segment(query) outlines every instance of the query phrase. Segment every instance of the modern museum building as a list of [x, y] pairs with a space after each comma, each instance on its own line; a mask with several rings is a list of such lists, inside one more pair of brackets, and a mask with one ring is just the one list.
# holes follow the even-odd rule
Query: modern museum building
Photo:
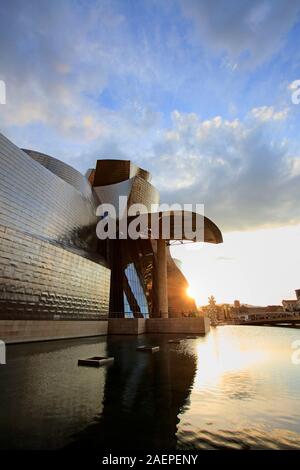
[[[172, 259], [169, 247], [172, 242], [172, 215], [166, 215], [171, 223], [171, 236], [151, 236], [151, 223], [148, 235], [133, 239], [120, 236], [117, 219], [117, 236], [100, 239], [96, 234], [97, 223], [105, 217], [105, 213], [99, 216], [96, 209], [106, 204], [116, 205], [120, 196], [127, 197], [126, 218], [132, 220], [127, 211], [135, 204], [142, 204], [147, 210], [147, 218], [154, 205], [159, 203], [159, 193], [151, 183], [149, 172], [138, 167], [128, 160], [99, 159], [92, 168], [84, 175], [60, 160], [33, 150], [20, 149], [0, 133], [0, 338], [8, 342], [16, 342], [97, 335], [109, 333], [109, 321], [113, 333], [115, 328], [137, 328], [137, 333], [145, 331], [145, 322], [152, 319], [153, 331], [158, 328], [159, 321], [188, 319], [193, 322], [197, 309], [193, 299], [187, 296], [187, 282], [176, 261]], [[211, 243], [222, 243], [222, 235], [217, 226], [207, 218], [203, 217], [203, 241]], [[121, 327], [122, 319], [133, 320]], [[164, 214], [158, 213], [161, 220]]]

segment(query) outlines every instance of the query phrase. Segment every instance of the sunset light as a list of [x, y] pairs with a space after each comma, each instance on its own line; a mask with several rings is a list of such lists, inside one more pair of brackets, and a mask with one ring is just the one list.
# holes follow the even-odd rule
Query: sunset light
[[[10, 451], [9, 462], [20, 456], [20, 465], [31, 465], [35, 449], [38, 466], [48, 458], [39, 451], [48, 451], [54, 464], [78, 464], [82, 454], [82, 466], [121, 465], [134, 469], [144, 464], [184, 464], [208, 466], [232, 464], [232, 454], [224, 450], [300, 450], [300, 0], [0, 0], [0, 453]], [[238, 463], [255, 465], [252, 454], [239, 452]], [[275, 458], [275, 465], [288, 465], [286, 454]], [[205, 456], [204, 450], [217, 450]]]
[[190, 297], [195, 299], [195, 295], [193, 289], [189, 286], [187, 289], [187, 295]]

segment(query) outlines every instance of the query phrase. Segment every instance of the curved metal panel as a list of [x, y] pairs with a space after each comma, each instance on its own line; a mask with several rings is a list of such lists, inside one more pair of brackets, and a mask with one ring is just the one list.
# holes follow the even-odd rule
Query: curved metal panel
[[79, 191], [36, 161], [0, 134], [0, 224], [40, 237], [68, 248], [74, 247], [95, 253], [98, 242], [95, 231], [97, 220], [95, 215], [96, 203], [87, 198]]
[[133, 181], [132, 188], [128, 204], [129, 208], [133, 204], [141, 204], [145, 205], [148, 211], [151, 211], [151, 205], [158, 204], [159, 202], [159, 193], [157, 189], [150, 183], [139, 176], [136, 176]]
[[[137, 176], [123, 181], [122, 182], [108, 185], [98, 186], [94, 186], [94, 190], [101, 204], [108, 203], [114, 206], [118, 218], [125, 216], [125, 210], [134, 204], [143, 204], [147, 211], [151, 211], [151, 204], [159, 204], [159, 194], [155, 187], [145, 180]], [[119, 206], [119, 197], [124, 196], [128, 198], [127, 207], [123, 207], [121, 213]]]
[[[128, 179], [119, 183], [109, 185], [101, 186], [94, 187], [94, 190], [97, 195], [99, 200], [102, 205], [107, 203], [111, 204], [115, 208], [117, 217], [123, 217], [127, 207], [119, 208], [119, 197], [125, 196], [129, 198], [132, 188], [134, 178]], [[121, 209], [124, 210], [120, 213]]]
[[[95, 230], [97, 220], [95, 214], [96, 204], [79, 190], [21, 150], [0, 134], [0, 315], [0, 319], [58, 319], [93, 319], [107, 316], [109, 301], [109, 292], [110, 272], [97, 251], [98, 243]], [[60, 161], [55, 170], [64, 168]], [[71, 171], [69, 178], [75, 175]]]
[[138, 176], [146, 181], [150, 180], [151, 176], [149, 172], [140, 168], [129, 160], [103, 159], [97, 161], [95, 172], [93, 175], [93, 186], [104, 186], [119, 183], [128, 179]]
[[[221, 231], [210, 219], [198, 213], [183, 211], [169, 211], [167, 212], [161, 212], [140, 214], [139, 216], [129, 216], [128, 221], [129, 223], [136, 218], [139, 217], [142, 223], [140, 224], [147, 227], [148, 229], [147, 233], [142, 233], [141, 238], [161, 239], [172, 240], [187, 240], [217, 244], [223, 242]], [[189, 224], [187, 231], [184, 224], [186, 215], [188, 216]], [[192, 238], [196, 232], [196, 237]], [[143, 224], [143, 218], [146, 223]]]
[[93, 200], [92, 188], [87, 178], [78, 171], [69, 165], [53, 157], [37, 151], [26, 149], [21, 149], [25, 152], [32, 158], [36, 161], [42, 165], [54, 174], [59, 177], [79, 191], [82, 195], [91, 200]]

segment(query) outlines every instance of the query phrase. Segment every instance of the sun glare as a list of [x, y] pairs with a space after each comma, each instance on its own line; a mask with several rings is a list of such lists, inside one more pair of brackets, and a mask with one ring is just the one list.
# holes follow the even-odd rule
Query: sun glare
[[201, 299], [199, 298], [199, 294], [197, 294], [197, 292], [194, 287], [189, 286], [186, 291], [187, 296], [194, 300], [197, 306], [200, 306], [201, 304]]
[[190, 286], [186, 289], [188, 290], [186, 291], [188, 296], [191, 298], [195, 299], [195, 295], [192, 288]]
[[199, 342], [197, 349], [198, 356], [201, 360], [200, 364], [206, 364], [206, 367], [199, 367], [196, 374], [195, 383], [198, 389], [204, 388], [209, 385], [221, 383], [228, 377], [228, 374], [233, 374], [244, 371], [259, 364], [268, 359], [269, 355], [265, 350], [257, 349], [256, 345], [249, 345], [246, 348], [240, 340], [235, 336], [228, 336], [223, 332], [213, 331], [203, 342]]

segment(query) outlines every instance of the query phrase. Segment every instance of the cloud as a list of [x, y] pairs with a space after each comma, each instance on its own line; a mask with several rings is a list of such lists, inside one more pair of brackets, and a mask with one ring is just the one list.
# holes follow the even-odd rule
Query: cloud
[[262, 108], [261, 112], [251, 112], [243, 119], [226, 120], [219, 116], [204, 121], [194, 114], [173, 113], [173, 126], [154, 144], [152, 157], [144, 164], [153, 170], [155, 184], [160, 188], [163, 201], [183, 203], [205, 203], [205, 214], [210, 217], [224, 230], [247, 229], [297, 223], [300, 218], [299, 198], [300, 194], [300, 176], [298, 155], [292, 155], [292, 143], [282, 137], [285, 133], [280, 119], [284, 112], [274, 109]]
[[[80, 24], [76, 9], [72, 9], [70, 2], [60, 2], [56, 0], [49, 2], [42, 1], [38, 3], [31, 1], [25, 3], [20, 1], [2, 2], [0, 8], [0, 45], [1, 63], [0, 72], [7, 84], [7, 104], [1, 116], [1, 122], [2, 128], [19, 127], [37, 123], [50, 126], [65, 134], [80, 137], [85, 135], [84, 115], [87, 107], [82, 93], [81, 80], [81, 66], [84, 60], [84, 56], [78, 61], [80, 43], [84, 48], [84, 41], [83, 28]], [[70, 35], [70, 30], [77, 30], [76, 38]], [[99, 84], [103, 79], [99, 74]]]
[[262, 121], [268, 121], [273, 120], [277, 121], [284, 120], [287, 118], [289, 110], [287, 108], [283, 110], [277, 111], [276, 112], [273, 106], [260, 106], [262, 107], [253, 108], [251, 111], [253, 117]]
[[[158, 64], [154, 49], [149, 49], [148, 40], [138, 41], [130, 29], [128, 18], [122, 14], [122, 8], [115, 2], [95, 0], [87, 4], [80, 2], [68, 0], [39, 1], [29, 0], [25, 3], [20, 0], [0, 3], [0, 79], [5, 80], [7, 87], [7, 104], [1, 111], [0, 124], [3, 131], [37, 124], [47, 126], [66, 138], [72, 139], [78, 143], [107, 137], [108, 128], [116, 126], [116, 121], [139, 119], [139, 126], [151, 125], [151, 120], [156, 118], [148, 107], [132, 101], [137, 85], [149, 85], [158, 80], [157, 71], [165, 73]], [[108, 88], [119, 91], [115, 93], [116, 109], [103, 103], [102, 96]], [[112, 85], [117, 79], [119, 87]]]
[[[170, 4], [153, 8], [154, 3], [145, 2], [136, 12], [123, 2], [100, 1], [82, 2], [73, 0], [14, 1], [0, 2], [0, 78], [7, 84], [7, 104], [1, 108], [0, 122], [1, 130], [18, 145], [43, 151], [63, 160], [84, 172], [100, 157], [130, 159], [153, 172], [153, 181], [161, 191], [163, 202], [204, 203], [208, 214], [225, 230], [294, 223], [299, 217], [299, 144], [285, 138], [285, 129], [293, 112], [285, 106], [278, 107], [269, 103], [273, 97], [273, 89], [268, 81], [259, 87], [254, 76], [251, 88], [238, 82], [240, 63], [256, 64], [270, 57], [279, 47], [296, 20], [299, 2], [291, 1], [287, 9], [284, 2], [257, 1], [241, 2], [210, 2], [183, 1], [185, 18]], [[191, 20], [195, 23], [202, 40], [201, 45], [191, 46], [187, 39]], [[205, 45], [227, 55], [217, 62], [206, 53]], [[235, 119], [224, 117], [227, 108]], [[256, 97], [249, 107], [249, 95]]]
[[298, 0], [291, 0], [287, 2], [283, 0], [242, 0], [238, 1], [232, 0], [220, 0], [216, 1], [206, 0], [182, 0], [181, 3], [183, 12], [191, 21], [197, 34], [206, 45], [219, 52], [225, 52], [228, 56], [227, 64], [236, 69], [238, 64], [250, 66], [255, 66], [267, 60], [283, 45], [286, 35], [298, 19], [300, 4]]

